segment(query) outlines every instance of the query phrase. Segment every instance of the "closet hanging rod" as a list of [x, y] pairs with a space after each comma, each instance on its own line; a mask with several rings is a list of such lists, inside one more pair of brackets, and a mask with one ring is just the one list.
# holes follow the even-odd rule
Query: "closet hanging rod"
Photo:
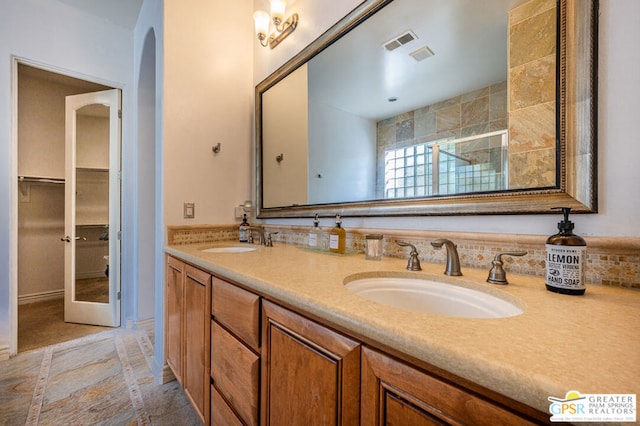
[[64, 184], [66, 179], [62, 178], [46, 178], [36, 177], [22, 176], [18, 176], [18, 181], [21, 182], [28, 182], [43, 183]]

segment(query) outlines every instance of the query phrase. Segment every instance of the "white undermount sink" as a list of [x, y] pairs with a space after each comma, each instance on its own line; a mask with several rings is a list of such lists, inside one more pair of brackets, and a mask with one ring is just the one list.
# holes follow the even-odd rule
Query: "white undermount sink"
[[375, 274], [358, 274], [347, 277], [344, 281], [345, 287], [352, 292], [371, 301], [412, 311], [453, 317], [468, 318], [504, 318], [518, 315], [524, 312], [524, 303], [508, 293], [497, 289], [487, 288], [483, 285], [470, 282], [459, 285], [448, 282], [443, 282], [434, 277], [417, 276], [413, 277], [404, 275], [392, 276], [375, 276]]
[[224, 246], [217, 246], [200, 249], [199, 250], [207, 253], [241, 253], [246, 252], [253, 251], [257, 250], [257, 247], [252, 245], [226, 245]]

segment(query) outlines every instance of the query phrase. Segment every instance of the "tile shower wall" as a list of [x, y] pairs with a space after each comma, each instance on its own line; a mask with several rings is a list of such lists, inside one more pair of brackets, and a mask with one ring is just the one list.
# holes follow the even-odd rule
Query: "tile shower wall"
[[458, 138], [509, 128], [509, 189], [555, 186], [556, 175], [556, 80], [556, 0], [531, 0], [509, 12], [508, 72], [507, 81], [380, 121], [377, 125], [377, 167], [376, 198], [384, 199], [385, 177], [384, 151], [452, 137]]
[[385, 174], [385, 151], [448, 138], [458, 138], [476, 135], [488, 132], [507, 128], [507, 85], [505, 81], [406, 113], [377, 122], [377, 171], [376, 194], [377, 198], [384, 198]]
[[[528, 254], [522, 257], [503, 257], [506, 272], [543, 277], [545, 269], [545, 246], [546, 236], [531, 235], [447, 232], [446, 237], [450, 239], [457, 245], [462, 267], [489, 270], [493, 259], [497, 253], [509, 250], [526, 250]], [[587, 283], [640, 289], [640, 238], [586, 237], [587, 245]], [[406, 249], [398, 246], [396, 241], [406, 241], [418, 247], [420, 261], [445, 264], [445, 254], [443, 250], [436, 250], [430, 245], [430, 241], [443, 237], [443, 232], [404, 230], [362, 229], [347, 229], [347, 250], [364, 252], [365, 235], [372, 233], [383, 234], [383, 248], [385, 257], [407, 258]], [[216, 241], [238, 241], [238, 225], [196, 226], [168, 227], [168, 244], [172, 245], [212, 243]], [[272, 236], [275, 246], [282, 244], [306, 246], [309, 227], [285, 225], [262, 225], [266, 232], [279, 232]], [[322, 228], [323, 233], [322, 238], [328, 240], [329, 228]]]
[[509, 185], [511, 189], [554, 186], [556, 177], [556, 118], [555, 114], [556, 84], [555, 78], [556, 60], [556, 0], [532, 0], [510, 11], [509, 16], [509, 70], [508, 74], [509, 96]]

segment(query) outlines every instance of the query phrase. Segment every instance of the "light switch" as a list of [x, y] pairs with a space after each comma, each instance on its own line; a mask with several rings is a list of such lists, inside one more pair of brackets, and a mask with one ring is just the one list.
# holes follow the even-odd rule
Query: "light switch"
[[195, 216], [195, 203], [191, 203], [185, 202], [184, 205], [184, 218], [187, 219], [193, 219]]

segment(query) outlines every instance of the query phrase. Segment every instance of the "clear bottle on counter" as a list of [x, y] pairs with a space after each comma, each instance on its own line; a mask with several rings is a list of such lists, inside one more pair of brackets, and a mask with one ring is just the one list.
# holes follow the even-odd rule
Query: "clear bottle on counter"
[[383, 254], [383, 236], [379, 234], [370, 234], [365, 236], [365, 260], [382, 260]]
[[312, 227], [310, 228], [308, 236], [308, 247], [315, 249], [320, 249], [322, 240], [321, 235], [321, 231], [319, 227], [319, 218], [318, 214], [315, 214], [314, 223]]

